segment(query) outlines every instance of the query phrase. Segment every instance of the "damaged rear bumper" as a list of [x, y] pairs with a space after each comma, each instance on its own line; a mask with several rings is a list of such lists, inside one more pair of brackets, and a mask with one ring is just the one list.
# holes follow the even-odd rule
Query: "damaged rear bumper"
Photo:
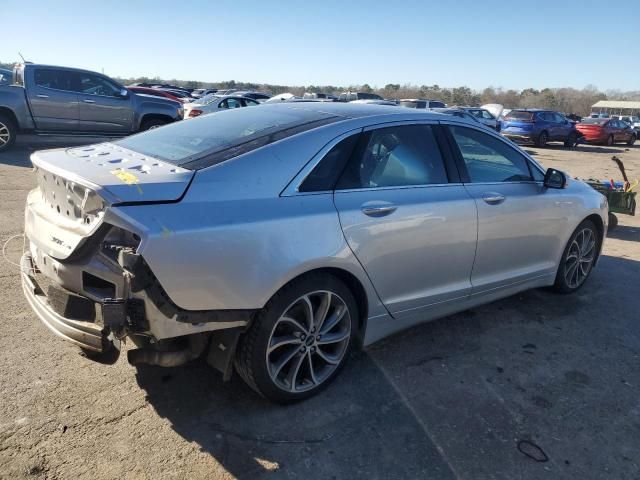
[[109, 350], [113, 345], [106, 330], [103, 326], [93, 322], [69, 319], [56, 312], [50, 303], [48, 297], [37, 282], [33, 273], [35, 269], [30, 252], [25, 252], [20, 261], [23, 292], [32, 309], [48, 329], [58, 336], [83, 348], [97, 352], [104, 352]]

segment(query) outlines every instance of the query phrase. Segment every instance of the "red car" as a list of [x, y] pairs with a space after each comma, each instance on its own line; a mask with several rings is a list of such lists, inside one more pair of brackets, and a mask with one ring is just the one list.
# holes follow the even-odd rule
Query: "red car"
[[581, 122], [576, 124], [576, 128], [585, 138], [586, 142], [591, 143], [597, 143], [611, 145], [617, 143], [624, 142], [631, 146], [636, 142], [638, 132], [627, 123], [616, 119], [600, 118], [584, 118]]
[[161, 90], [152, 88], [133, 86], [129, 86], [131, 87], [127, 87], [128, 90], [135, 93], [156, 96], [165, 98], [181, 103], [185, 103], [186, 99], [183, 99], [173, 95], [171, 93]]

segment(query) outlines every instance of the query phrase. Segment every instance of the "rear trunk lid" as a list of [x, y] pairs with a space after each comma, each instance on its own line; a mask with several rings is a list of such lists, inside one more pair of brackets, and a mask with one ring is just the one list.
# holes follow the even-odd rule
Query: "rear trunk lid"
[[38, 185], [28, 196], [25, 217], [25, 232], [30, 241], [47, 254], [57, 259], [66, 259], [99, 229], [108, 207], [115, 204], [128, 204], [173, 201], [179, 200], [188, 187], [195, 172], [107, 143], [97, 145], [35, 152], [31, 157]]

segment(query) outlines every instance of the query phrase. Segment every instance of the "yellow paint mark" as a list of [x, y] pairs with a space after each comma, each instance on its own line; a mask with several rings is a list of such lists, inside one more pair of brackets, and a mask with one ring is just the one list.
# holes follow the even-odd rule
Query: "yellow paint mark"
[[139, 180], [137, 176], [129, 172], [122, 170], [112, 170], [110, 173], [117, 177], [126, 184], [131, 185], [135, 185], [140, 195], [142, 195], [143, 192], [139, 184]]

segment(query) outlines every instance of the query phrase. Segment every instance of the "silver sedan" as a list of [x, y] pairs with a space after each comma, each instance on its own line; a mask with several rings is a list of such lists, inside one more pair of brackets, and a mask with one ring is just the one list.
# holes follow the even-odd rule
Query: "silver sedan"
[[343, 104], [287, 103], [217, 113], [163, 127], [117, 141], [92, 146], [36, 152], [31, 156], [39, 186], [28, 197], [25, 219], [28, 249], [22, 260], [23, 291], [35, 313], [53, 332], [97, 356], [113, 354], [126, 336], [139, 348], [128, 350], [129, 363], [174, 366], [202, 356], [228, 379], [235, 370], [257, 393], [277, 402], [291, 402], [311, 396], [329, 384], [347, 360], [351, 349], [368, 345], [399, 330], [532, 288], [551, 286], [566, 294], [581, 289], [597, 262], [607, 228], [607, 202], [598, 192], [554, 169], [545, 170], [518, 147], [476, 123], [452, 116], [388, 106]]

